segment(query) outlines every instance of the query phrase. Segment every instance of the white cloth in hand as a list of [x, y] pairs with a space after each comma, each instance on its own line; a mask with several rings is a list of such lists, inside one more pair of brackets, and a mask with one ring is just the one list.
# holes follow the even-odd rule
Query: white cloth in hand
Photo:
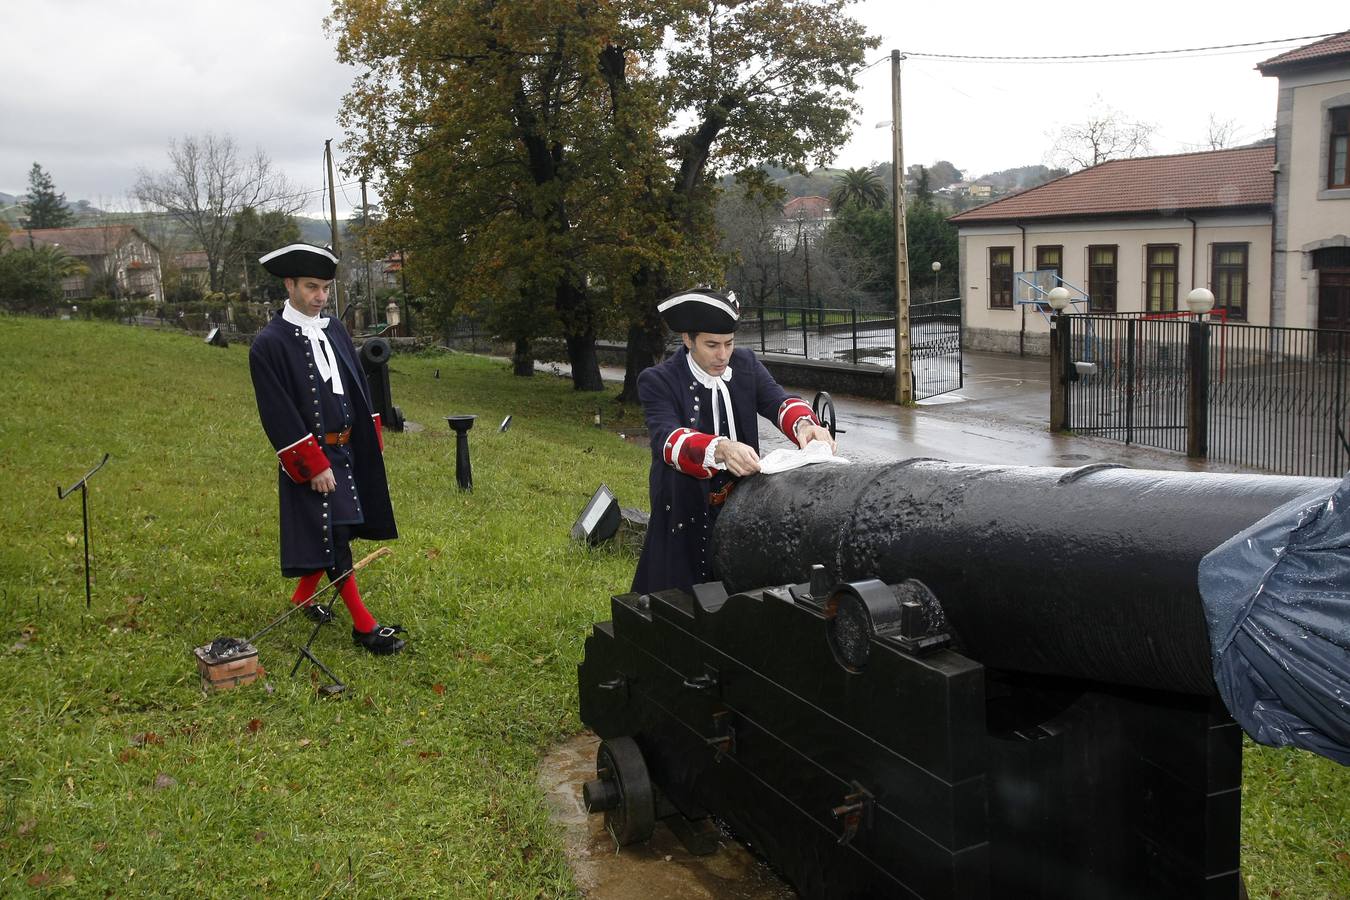
[[812, 441], [801, 449], [777, 449], [764, 456], [760, 462], [760, 474], [773, 474], [817, 463], [829, 463], [848, 464], [851, 460], [831, 454], [830, 445], [824, 441]]

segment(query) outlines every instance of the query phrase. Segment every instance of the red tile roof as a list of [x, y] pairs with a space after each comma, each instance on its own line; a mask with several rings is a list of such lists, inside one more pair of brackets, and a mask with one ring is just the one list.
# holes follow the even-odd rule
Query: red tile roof
[[1180, 212], [1272, 206], [1274, 195], [1273, 177], [1270, 172], [1276, 158], [1274, 146], [1256, 147], [1110, 161], [952, 216], [949, 220], [958, 225], [983, 222], [1094, 217], [1136, 214], [1166, 215]]
[[830, 202], [828, 198], [817, 196], [804, 196], [791, 199], [783, 207], [783, 218], [823, 219], [829, 217], [831, 213]]
[[108, 226], [50, 229], [16, 230], [9, 235], [9, 241], [16, 248], [23, 249], [29, 247], [30, 235], [33, 245], [59, 245], [69, 256], [78, 257], [104, 256], [129, 239], [136, 230], [130, 225], [110, 225]]
[[1289, 51], [1257, 64], [1256, 68], [1264, 75], [1275, 75], [1294, 68], [1328, 63], [1341, 59], [1350, 62], [1350, 30]]

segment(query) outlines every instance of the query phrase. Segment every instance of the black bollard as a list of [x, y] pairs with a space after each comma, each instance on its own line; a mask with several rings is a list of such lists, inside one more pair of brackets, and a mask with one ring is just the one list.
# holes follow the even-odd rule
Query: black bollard
[[456, 434], [456, 479], [460, 490], [472, 491], [472, 473], [467, 433], [471, 428], [477, 415], [453, 415], [445, 417], [448, 425]]

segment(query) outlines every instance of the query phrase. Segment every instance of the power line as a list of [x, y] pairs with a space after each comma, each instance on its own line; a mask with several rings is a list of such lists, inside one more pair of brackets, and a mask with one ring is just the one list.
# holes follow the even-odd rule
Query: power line
[[[1193, 54], [1267, 46], [1322, 39], [1340, 32], [1323, 34], [1220, 45], [1162, 50], [1148, 50], [1093, 54], [1045, 54], [1037, 56], [947, 54], [910, 51], [901, 51], [901, 58], [917, 58], [977, 62], [1029, 62], [1033, 63], [1115, 61]], [[889, 57], [883, 57], [865, 68], [870, 68]]]

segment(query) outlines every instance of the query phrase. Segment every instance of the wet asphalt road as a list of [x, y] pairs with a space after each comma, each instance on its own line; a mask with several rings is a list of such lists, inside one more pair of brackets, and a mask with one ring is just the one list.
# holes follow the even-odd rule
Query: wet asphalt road
[[[1050, 402], [1049, 359], [967, 351], [963, 355], [963, 386], [959, 390], [925, 400], [910, 409], [886, 402], [834, 394], [840, 454], [859, 461], [876, 462], [923, 457], [966, 463], [1072, 467], [1096, 463], [1115, 463], [1143, 469], [1232, 472], [1249, 471], [1230, 465], [1189, 459], [1181, 454], [1138, 447], [1093, 437], [1053, 434], [1048, 431]], [[791, 444], [771, 427], [760, 427], [761, 449], [764, 453]], [[623, 369], [605, 367], [601, 373], [606, 380], [622, 380]], [[567, 373], [566, 365], [538, 364], [540, 372]], [[785, 385], [787, 389], [811, 401], [816, 392]]]

